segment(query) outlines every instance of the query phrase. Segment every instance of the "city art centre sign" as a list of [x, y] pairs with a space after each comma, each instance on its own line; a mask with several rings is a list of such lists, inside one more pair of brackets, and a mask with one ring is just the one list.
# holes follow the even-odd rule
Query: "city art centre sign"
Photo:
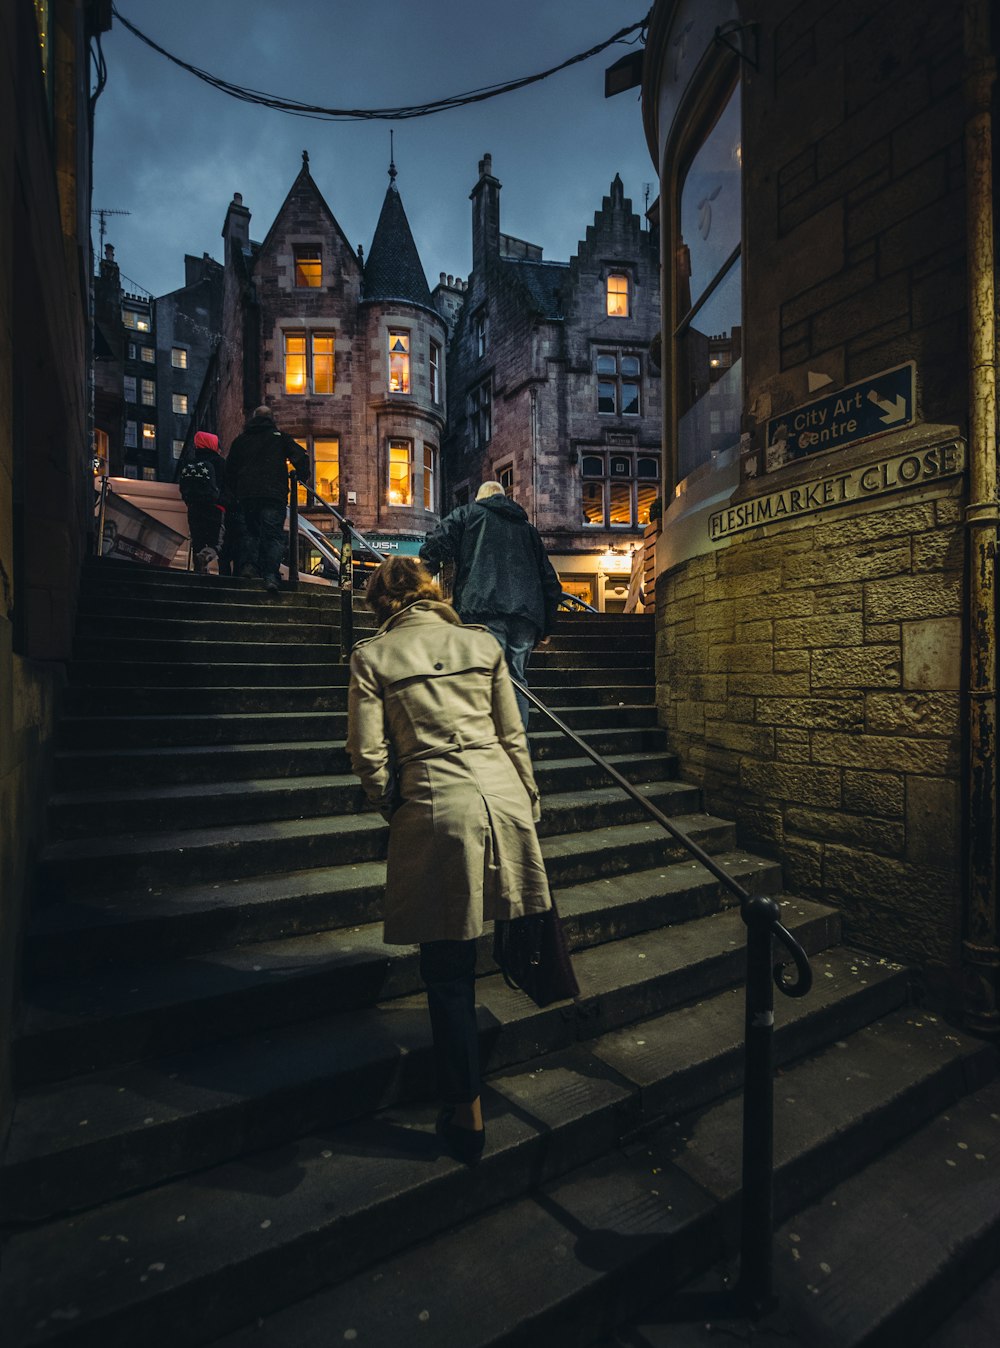
[[911, 362], [877, 373], [826, 396], [772, 418], [767, 422], [766, 443], [768, 447], [783, 445], [788, 458], [795, 460], [813, 453], [845, 448], [858, 442], [905, 428], [913, 422], [915, 413], [915, 364]]
[[708, 522], [710, 540], [717, 541], [749, 529], [865, 500], [907, 488], [929, 484], [961, 473], [965, 466], [964, 445], [952, 442], [893, 456], [844, 472], [839, 472], [732, 505], [711, 515]]

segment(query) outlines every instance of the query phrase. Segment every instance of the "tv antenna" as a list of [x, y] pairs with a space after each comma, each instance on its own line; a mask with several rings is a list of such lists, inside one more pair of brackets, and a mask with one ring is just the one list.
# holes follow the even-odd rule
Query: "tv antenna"
[[644, 192], [644, 210], [646, 215], [647, 229], [649, 228], [648, 213], [650, 193], [651, 193], [652, 184], [648, 182], [642, 184]]
[[113, 208], [94, 208], [91, 213], [99, 218], [99, 260], [104, 256], [104, 241], [106, 232], [106, 217], [111, 216], [127, 216], [132, 213], [128, 210]]

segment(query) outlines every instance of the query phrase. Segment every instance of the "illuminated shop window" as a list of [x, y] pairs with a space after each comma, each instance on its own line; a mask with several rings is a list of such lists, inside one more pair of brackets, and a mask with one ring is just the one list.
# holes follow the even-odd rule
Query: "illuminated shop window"
[[322, 257], [320, 248], [316, 245], [302, 246], [295, 245], [294, 249], [295, 269], [295, 288], [316, 288], [322, 286]]
[[413, 506], [413, 444], [411, 440], [403, 439], [394, 439], [389, 441], [389, 463], [388, 504], [392, 506]]
[[612, 273], [607, 277], [606, 288], [606, 306], [608, 316], [629, 318], [630, 310], [629, 279], [627, 275], [620, 273]]
[[389, 366], [389, 391], [395, 393], [410, 394], [410, 333], [404, 330], [390, 330], [388, 334]]

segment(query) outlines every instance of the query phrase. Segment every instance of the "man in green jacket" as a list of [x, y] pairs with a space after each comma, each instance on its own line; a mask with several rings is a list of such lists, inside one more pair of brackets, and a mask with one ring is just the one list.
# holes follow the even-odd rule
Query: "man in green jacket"
[[279, 594], [279, 569], [284, 549], [284, 529], [289, 487], [288, 461], [304, 481], [308, 476], [309, 458], [299, 444], [276, 427], [271, 409], [260, 405], [232, 444], [226, 463], [226, 485], [239, 502], [243, 519], [243, 531], [239, 575], [252, 578], [263, 577], [269, 593]]
[[[562, 593], [561, 584], [547, 556], [542, 540], [521, 506], [506, 497], [501, 483], [489, 480], [480, 486], [475, 501], [451, 511], [427, 537], [418, 554], [433, 573], [450, 560], [455, 566], [453, 604], [463, 621], [487, 627], [502, 647], [512, 676], [526, 684], [526, 666], [531, 651], [548, 637], [554, 627]], [[529, 703], [519, 692], [516, 699], [526, 728], [528, 723]]]

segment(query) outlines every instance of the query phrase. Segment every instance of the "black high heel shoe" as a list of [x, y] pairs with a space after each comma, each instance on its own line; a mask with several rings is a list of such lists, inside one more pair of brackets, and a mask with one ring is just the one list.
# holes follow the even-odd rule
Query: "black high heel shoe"
[[483, 1154], [485, 1143], [485, 1129], [473, 1130], [458, 1126], [453, 1121], [454, 1107], [449, 1106], [442, 1109], [436, 1121], [436, 1132], [454, 1158], [469, 1166], [477, 1164]]

